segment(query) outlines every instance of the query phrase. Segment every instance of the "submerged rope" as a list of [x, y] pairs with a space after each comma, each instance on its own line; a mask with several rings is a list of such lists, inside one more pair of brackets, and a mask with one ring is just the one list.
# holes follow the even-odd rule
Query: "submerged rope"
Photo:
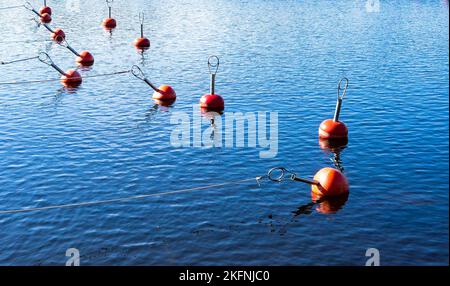
[[[54, 82], [58, 81], [58, 82], [62, 79], [49, 79], [45, 80], [25, 81], [1, 82], [0, 81], [0, 85], [11, 85], [28, 84], [37, 83]], [[128, 70], [126, 71], [114, 72], [112, 73], [102, 74], [87, 76], [82, 77], [81, 79], [92, 78], [108, 76], [124, 74], [131, 72]], [[75, 77], [74, 77], [71, 79], [79, 79]]]
[[144, 199], [153, 197], [157, 197], [175, 194], [186, 193], [201, 190], [203, 190], [231, 185], [241, 184], [242, 183], [251, 181], [258, 180], [258, 178], [252, 178], [250, 179], [245, 179], [236, 181], [210, 185], [206, 186], [187, 189], [174, 191], [165, 192], [150, 194], [133, 196], [113, 199], [92, 201], [68, 204], [55, 205], [43, 207], [30, 208], [26, 208], [13, 210], [4, 210], [0, 211], [0, 215], [10, 214], [25, 213], [58, 209], [74, 208], [78, 207], [100, 205], [133, 200]]

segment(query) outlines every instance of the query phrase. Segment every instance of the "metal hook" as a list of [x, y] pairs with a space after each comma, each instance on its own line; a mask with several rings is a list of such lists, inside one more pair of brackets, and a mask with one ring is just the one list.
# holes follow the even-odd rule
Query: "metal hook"
[[[333, 117], [333, 121], [338, 122], [342, 106], [342, 103], [345, 96], [347, 92], [349, 81], [348, 79], [344, 77], [339, 83], [338, 87], [337, 96], [338, 96], [337, 101], [334, 118]], [[341, 96], [342, 84], [344, 81], [346, 82], [343, 94]]]
[[139, 15], [139, 20], [141, 25], [145, 24], [144, 23], [145, 18], [144, 13], [145, 12], [140, 12]]
[[74, 54], [79, 57], [80, 55], [79, 53], [72, 48], [69, 44], [66, 39], [60, 36], [59, 35], [56, 39], [56, 41], [59, 45], [68, 49]]
[[112, 3], [113, 5], [114, 0], [106, 0], [107, 5], [108, 7], [112, 7]]
[[25, 9], [32, 11], [34, 10], [34, 8], [30, 2], [25, 2], [25, 4], [23, 5]]
[[40, 52], [38, 56], [39, 61], [41, 61], [41, 62], [50, 66], [54, 65], [54, 62], [53, 62], [48, 54], [44, 52]]
[[145, 81], [146, 77], [145, 75], [139, 66], [135, 65], [133, 65], [130, 71], [131, 71], [132, 74], [137, 78], [143, 81]]
[[[210, 74], [214, 74], [213, 75], [217, 74], [220, 63], [220, 61], [218, 57], [216, 56], [210, 56], [208, 59], [208, 66]], [[214, 59], [215, 59], [215, 63], [210, 62]], [[215, 71], [212, 70], [215, 68]]]
[[[274, 167], [276, 168], [272, 168], [268, 173], [267, 176], [269, 179], [270, 180], [274, 182], [281, 182], [285, 181], [286, 174], [291, 174], [290, 179], [292, 179], [292, 177], [296, 177], [295, 173], [292, 172], [283, 167]], [[280, 172], [281, 173], [277, 176], [275, 176], [276, 172]]]
[[[338, 86], [338, 99], [343, 100], [347, 92], [348, 87], [349, 83], [349, 82], [348, 78], [345, 77], [341, 79]], [[342, 84], [344, 81], [346, 82], [342, 96], [341, 97]]]

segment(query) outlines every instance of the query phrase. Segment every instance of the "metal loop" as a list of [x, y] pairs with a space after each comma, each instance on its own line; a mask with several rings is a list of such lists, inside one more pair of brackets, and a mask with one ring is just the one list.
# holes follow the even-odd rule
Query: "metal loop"
[[61, 46], [68, 48], [69, 46], [69, 44], [64, 37], [58, 36], [56, 39], [57, 44], [59, 44]]
[[[349, 83], [349, 82], [348, 78], [345, 77], [341, 79], [338, 86], [338, 99], [343, 100], [347, 92], [348, 87]], [[346, 82], [342, 96], [341, 97], [342, 84], [344, 81]]]
[[[213, 75], [217, 74], [220, 63], [220, 61], [218, 57], [216, 56], [210, 56], [208, 59], [208, 66], [210, 74], [214, 74]], [[212, 62], [213, 59], [215, 59], [215, 62]], [[215, 70], [215, 71], [212, 70], [216, 69]]]
[[139, 15], [139, 20], [141, 25], [145, 24], [144, 23], [145, 18], [144, 13], [145, 12], [140, 12]]
[[50, 66], [54, 65], [54, 63], [48, 54], [44, 52], [40, 52], [38, 56], [39, 61], [41, 61], [41, 62]]
[[112, 7], [112, 3], [113, 5], [114, 0], [106, 0], [107, 5], [108, 7]]
[[22, 6], [26, 9], [32, 11], [34, 10], [34, 8], [30, 2], [27, 2]]
[[[270, 170], [267, 175], [268, 179], [274, 182], [282, 182], [286, 180], [286, 175], [289, 174], [291, 174], [290, 175], [289, 179], [293, 179], [297, 177], [296, 174], [290, 171], [283, 167], [275, 167]], [[281, 173], [277, 176], [276, 177], [276, 172], [280, 172]]]
[[133, 65], [130, 71], [135, 77], [143, 81], [145, 81], [146, 77], [145, 75], [139, 66], [135, 65]]

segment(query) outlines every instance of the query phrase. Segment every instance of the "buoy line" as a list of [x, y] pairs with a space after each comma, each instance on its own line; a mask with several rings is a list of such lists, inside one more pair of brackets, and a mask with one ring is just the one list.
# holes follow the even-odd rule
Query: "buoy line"
[[256, 180], [259, 178], [252, 178], [250, 179], [245, 179], [236, 181], [210, 185], [206, 186], [186, 189], [173, 191], [150, 194], [132, 196], [120, 198], [104, 200], [90, 201], [83, 202], [77, 203], [66, 204], [47, 206], [45, 207], [27, 208], [12, 210], [1, 210], [0, 215], [35, 212], [50, 210], [71, 208], [91, 206], [121, 202], [148, 198], [155, 197], [165, 196], [175, 194], [185, 193], [202, 190], [226, 186], [230, 185], [234, 185]]
[[14, 6], [2, 7], [0, 7], [0, 10], [5, 10], [19, 8], [24, 7], [24, 5], [18, 5]]
[[38, 59], [38, 56], [33, 56], [35, 57], [31, 57], [22, 59], [13, 60], [9, 61], [0, 61], [0, 65], [6, 65], [14, 63], [27, 61], [35, 59]]

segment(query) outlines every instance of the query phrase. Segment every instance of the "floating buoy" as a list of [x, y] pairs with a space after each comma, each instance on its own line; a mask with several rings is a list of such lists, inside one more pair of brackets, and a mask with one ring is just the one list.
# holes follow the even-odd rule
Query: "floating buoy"
[[44, 13], [40, 15], [40, 20], [41, 22], [46, 24], [51, 22], [52, 20], [52, 19], [51, 15], [47, 13]]
[[41, 52], [38, 57], [39, 60], [44, 63], [52, 67], [61, 74], [60, 82], [66, 87], [73, 88], [75, 88], [82, 84], [82, 78], [78, 71], [71, 69], [65, 72], [60, 68], [56, 65], [54, 63], [47, 53], [43, 52]]
[[102, 26], [107, 30], [111, 30], [116, 28], [117, 24], [116, 20], [112, 18], [112, 6], [113, 0], [106, 0], [107, 6], [108, 6], [109, 16], [102, 21]]
[[[322, 122], [319, 128], [319, 137], [323, 139], [343, 139], [348, 138], [348, 130], [345, 124], [339, 121], [339, 118], [343, 100], [346, 94], [348, 86], [348, 79], [344, 78], [339, 82], [338, 91], [338, 98], [336, 108], [335, 115], [333, 119], [329, 119]], [[341, 85], [344, 80], [346, 83], [345, 88], [341, 97]]]
[[[220, 112], [224, 110], [224, 102], [223, 98], [219, 95], [215, 94], [215, 78], [220, 64], [218, 56], [211, 56], [208, 60], [208, 66], [210, 73], [211, 77], [210, 82], [210, 93], [205, 95], [201, 97], [200, 102], [200, 107], [209, 111], [215, 111]], [[214, 58], [215, 63], [211, 62]]]
[[349, 186], [347, 178], [339, 170], [332, 168], [324, 168], [318, 172], [315, 176], [313, 180], [301, 178], [294, 173], [282, 167], [278, 167], [270, 170], [267, 176], [271, 181], [277, 182], [281, 182], [285, 180], [287, 174], [290, 174], [290, 179], [294, 181], [308, 184], [312, 186], [312, 191], [316, 196], [321, 198], [334, 197], [344, 195], [349, 193]]
[[145, 50], [150, 48], [150, 41], [148, 38], [144, 37], [144, 13], [140, 13], [139, 16], [141, 31], [141, 35], [139, 38], [135, 39], [134, 43], [133, 43], [135, 47], [139, 50]]
[[51, 34], [51, 39], [58, 43], [64, 41], [66, 36], [63, 30], [59, 28], [56, 28]]
[[312, 185], [312, 192], [319, 197], [334, 197], [344, 195], [349, 193], [349, 184], [347, 179], [339, 170], [332, 168], [323, 168], [315, 175], [314, 180], [316, 183]]
[[43, 15], [44, 14], [49, 14], [51, 17], [52, 13], [52, 9], [51, 8], [47, 6], [46, 0], [44, 0], [44, 6], [39, 10], [39, 14]]
[[152, 98], [158, 103], [159, 101], [159, 103], [163, 102], [166, 106], [171, 104], [175, 102], [176, 100], [176, 93], [174, 89], [170, 86], [168, 85], [162, 85], [158, 88], [154, 85], [148, 80], [143, 72], [138, 66], [134, 65], [131, 69], [131, 73], [137, 78], [143, 81], [149, 85], [154, 91]]
[[67, 71], [61, 76], [61, 83], [65, 86], [70, 88], [74, 88], [77, 87], [82, 84], [82, 79], [80, 74], [75, 70], [71, 69]]
[[84, 66], [92, 66], [94, 63], [94, 58], [92, 54], [87, 51], [83, 51], [81, 52], [80, 52], [76, 59], [76, 63], [79, 65]]

